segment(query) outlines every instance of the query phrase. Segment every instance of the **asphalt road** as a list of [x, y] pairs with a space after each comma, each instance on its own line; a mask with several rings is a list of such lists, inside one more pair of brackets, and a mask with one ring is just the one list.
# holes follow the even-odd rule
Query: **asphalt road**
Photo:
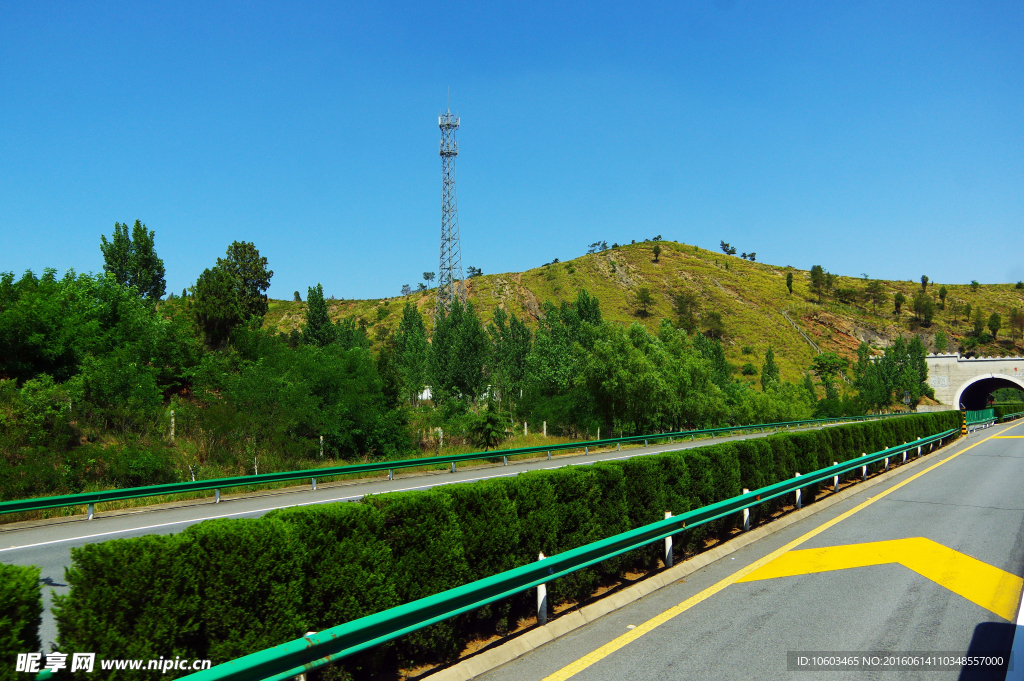
[[[1010, 650], [1018, 615], [1024, 566], [1024, 429], [1022, 425], [981, 430], [924, 462], [745, 547], [671, 585], [568, 634], [478, 678], [482, 681], [635, 681], [689, 679], [1000, 679], [1007, 670], [953, 667], [937, 671], [890, 670], [862, 671], [790, 671], [788, 652], [825, 653], [829, 658], [841, 653], [979, 653]], [[899, 558], [896, 562], [864, 560], [870, 554]]]
[[63, 594], [69, 591], [63, 580], [65, 569], [71, 565], [70, 551], [74, 547], [113, 539], [180, 532], [191, 524], [214, 518], [254, 518], [278, 508], [343, 501], [357, 501], [365, 495], [394, 491], [419, 490], [437, 486], [519, 474], [523, 471], [549, 469], [570, 465], [588, 465], [598, 461], [613, 460], [702, 446], [710, 443], [764, 436], [759, 433], [745, 435], [663, 444], [583, 455], [560, 455], [549, 461], [542, 459], [495, 465], [460, 466], [455, 473], [444, 471], [398, 475], [390, 482], [383, 476], [370, 480], [320, 484], [315, 492], [308, 485], [240, 496], [224, 495], [218, 505], [213, 500], [99, 513], [90, 522], [83, 516], [0, 525], [0, 559], [1, 563], [40, 566], [43, 582], [53, 588], [43, 588], [45, 608], [40, 637], [45, 651], [49, 651], [58, 633], [49, 608], [52, 594]]

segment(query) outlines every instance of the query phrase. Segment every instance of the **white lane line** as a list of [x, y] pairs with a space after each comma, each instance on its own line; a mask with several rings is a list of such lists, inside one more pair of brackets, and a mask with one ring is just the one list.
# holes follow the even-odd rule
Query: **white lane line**
[[[218, 515], [151, 525], [67, 538], [5, 548], [0, 548], [0, 552], [11, 551], [68, 542], [126, 533], [148, 530], [189, 523], [196, 523], [212, 519], [217, 519], [264, 513], [277, 509], [337, 502], [350, 501], [360, 499], [365, 495], [361, 494], [352, 496], [326, 499], [253, 510]], [[499, 475], [489, 476], [437, 483], [429, 485], [421, 485], [402, 489], [389, 490], [385, 493], [393, 492], [410, 491], [445, 485], [511, 476], [516, 473], [504, 473]]]
[[1022, 593], [1022, 599], [1018, 611], [1016, 622], [1016, 628], [1013, 640], [1010, 656], [1010, 664], [1012, 667], [1008, 669], [1005, 679], [1007, 681], [1024, 681], [1024, 593]]
[[[0, 548], [0, 553], [5, 552], [114, 535], [149, 530], [176, 525], [202, 522], [200, 521], [264, 513], [281, 508], [287, 508], [336, 502], [350, 501], [360, 499], [365, 495], [361, 494], [352, 496], [326, 499], [253, 510], [158, 524], [79, 536], [24, 545]], [[674, 443], [667, 449], [658, 449], [654, 451], [630, 453], [622, 456], [598, 458], [591, 460], [539, 468], [534, 470], [551, 470], [574, 465], [590, 465], [602, 461], [626, 459], [640, 456], [684, 450], [690, 448], [685, 446], [674, 449], [670, 448], [675, 444], [685, 443]], [[474, 478], [435, 483], [385, 491], [385, 493], [417, 490], [445, 485], [514, 476], [516, 472], [482, 476]], [[735, 439], [745, 439], [748, 435], [735, 437]], [[689, 441], [686, 445], [695, 444]]]

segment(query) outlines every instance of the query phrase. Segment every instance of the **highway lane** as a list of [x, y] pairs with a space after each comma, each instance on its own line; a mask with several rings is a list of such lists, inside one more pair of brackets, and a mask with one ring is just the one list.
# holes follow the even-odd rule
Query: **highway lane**
[[51, 593], [63, 594], [69, 591], [63, 581], [65, 567], [71, 566], [70, 548], [113, 539], [180, 532], [191, 524], [214, 518], [255, 518], [277, 508], [345, 501], [359, 501], [364, 495], [406, 490], [421, 490], [439, 485], [460, 483], [518, 474], [523, 471], [549, 469], [570, 465], [588, 465], [593, 463], [691, 448], [724, 441], [761, 437], [772, 433], [753, 433], [727, 437], [626, 448], [587, 455], [556, 455], [550, 462], [546, 458], [512, 462], [508, 466], [483, 464], [459, 466], [454, 474], [446, 471], [399, 474], [390, 482], [383, 476], [367, 480], [320, 483], [314, 492], [309, 485], [243, 495], [223, 495], [219, 505], [209, 501], [187, 502], [96, 514], [95, 519], [89, 522], [84, 515], [0, 526], [0, 559], [2, 563], [40, 566], [42, 579], [54, 588], [43, 588], [46, 609], [39, 635], [47, 652], [57, 633], [50, 609]]
[[[930, 460], [747, 546], [673, 584], [479, 677], [483, 681], [635, 681], [701, 678], [732, 679], [1004, 679], [1005, 670], [888, 671], [884, 672], [788, 671], [788, 651], [846, 652], [901, 651], [974, 653], [1010, 649], [1024, 572], [1024, 435], [1024, 426], [990, 428], [968, 437]], [[899, 562], [860, 560], [864, 566], [817, 571], [832, 559], [831, 569], [854, 564], [869, 552], [900, 553]], [[989, 596], [969, 591], [980, 583]], [[1004, 580], [984, 587], [987, 576]], [[790, 574], [797, 568], [808, 569], [808, 574]]]

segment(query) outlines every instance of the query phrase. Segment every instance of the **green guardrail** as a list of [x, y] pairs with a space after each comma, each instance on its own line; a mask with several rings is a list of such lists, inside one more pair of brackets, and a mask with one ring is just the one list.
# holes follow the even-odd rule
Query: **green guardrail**
[[970, 410], [966, 411], [967, 424], [972, 425], [978, 423], [990, 422], [996, 420], [994, 409], [985, 409], [983, 410]]
[[1019, 418], [1024, 416], [1024, 412], [1017, 412], [1012, 414], [1003, 415], [999, 420], [1004, 421]]
[[816, 483], [833, 479], [871, 464], [907, 453], [957, 435], [957, 428], [793, 478], [561, 553], [530, 564], [371, 615], [183, 677], [193, 681], [283, 681], [439, 622], [538, 586], [581, 569], [695, 527], [733, 514]]
[[219, 490], [227, 488], [303, 479], [310, 479], [314, 488], [317, 479], [333, 476], [388, 471], [390, 477], [392, 470], [450, 463], [454, 467], [457, 463], [487, 459], [504, 458], [526, 454], [548, 453], [573, 449], [582, 449], [588, 454], [591, 447], [629, 444], [662, 440], [672, 441], [688, 437], [692, 440], [699, 436], [727, 433], [789, 429], [795, 427], [873, 420], [908, 415], [902, 413], [846, 417], [724, 427], [537, 446], [505, 450], [496, 450], [453, 455], [428, 457], [282, 472], [108, 490], [0, 502], [0, 514], [72, 506], [89, 506], [88, 515], [92, 519], [94, 503], [199, 491], [215, 490], [219, 501]]

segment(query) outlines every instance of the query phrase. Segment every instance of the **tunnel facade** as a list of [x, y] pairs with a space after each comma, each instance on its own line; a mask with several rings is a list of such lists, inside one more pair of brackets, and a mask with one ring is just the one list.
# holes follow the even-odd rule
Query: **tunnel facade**
[[994, 391], [1001, 388], [1013, 388], [1024, 390], [1024, 357], [996, 357], [964, 358], [957, 354], [940, 354], [927, 356], [929, 372], [929, 383], [935, 392], [936, 401], [954, 408], [983, 409], [987, 404], [988, 396]]

